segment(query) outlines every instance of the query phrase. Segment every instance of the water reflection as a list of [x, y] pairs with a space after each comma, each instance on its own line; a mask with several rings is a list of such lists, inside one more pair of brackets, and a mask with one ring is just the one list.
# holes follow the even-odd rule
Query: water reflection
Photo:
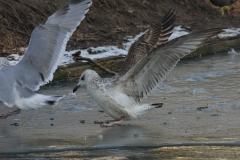
[[[98, 139], [99, 141], [91, 145], [97, 146], [102, 145], [108, 145], [113, 146], [117, 145], [130, 146], [143, 145], [141, 144], [148, 145], [153, 145], [159, 143], [161, 143], [161, 136], [160, 138], [161, 133], [155, 133], [141, 126], [135, 125], [118, 125], [120, 126], [110, 128], [106, 128], [100, 135], [102, 135], [102, 139]], [[156, 140], [156, 136], [158, 137]], [[157, 139], [157, 143], [156, 141]]]

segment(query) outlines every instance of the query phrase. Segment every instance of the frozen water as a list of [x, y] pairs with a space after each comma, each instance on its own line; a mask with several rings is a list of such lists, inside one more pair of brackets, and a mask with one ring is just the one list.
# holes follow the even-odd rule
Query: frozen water
[[232, 56], [232, 59], [239, 53], [237, 52], [232, 48], [231, 48], [229, 52], [228, 50], [228, 54]]
[[[106, 114], [99, 111], [99, 107], [93, 100], [90, 95], [80, 90], [77, 95], [69, 94], [55, 107], [47, 107], [36, 110], [27, 110], [18, 115], [0, 121], [0, 152], [17, 151], [32, 152], [36, 149], [48, 151], [51, 149], [60, 149], [62, 152], [56, 152], [56, 155], [62, 154], [67, 155], [69, 150], [69, 156], [74, 157], [82, 157], [87, 151], [78, 151], [79, 156], [72, 155], [71, 147], [74, 151], [78, 148], [90, 147], [95, 148], [100, 146], [105, 147], [114, 147], [119, 149], [111, 149], [112, 152], [123, 151], [120, 147], [137, 146], [146, 146], [188, 143], [186, 144], [201, 143], [205, 143], [212, 144], [221, 143], [221, 145], [228, 143], [239, 144], [240, 138], [239, 112], [240, 107], [239, 96], [240, 91], [238, 86], [239, 82], [240, 68], [240, 56], [236, 55], [234, 61], [226, 51], [222, 54], [202, 56], [202, 58], [180, 61], [176, 67], [166, 78], [153, 92], [144, 102], [149, 103], [163, 102], [163, 107], [161, 108], [150, 110], [139, 118], [111, 128], [101, 128], [92, 122], [95, 120], [105, 120], [110, 119]], [[75, 80], [42, 86], [40, 92], [46, 94], [53, 93], [60, 95], [64, 93], [71, 93], [79, 79]], [[4, 106], [2, 102], [0, 106], [2, 112], [6, 113], [10, 110]], [[30, 154], [18, 155], [22, 160], [26, 156], [33, 156], [34, 154]], [[27, 159], [33, 159], [41, 156], [37, 155]], [[44, 151], [42, 158], [47, 155]], [[81, 123], [80, 120], [85, 120], [85, 123]], [[55, 153], [50, 153], [55, 158]], [[92, 158], [96, 154], [90, 154]], [[19, 127], [14, 125], [19, 123]], [[139, 148], [134, 151], [138, 152]], [[103, 150], [98, 151], [103, 153]]]

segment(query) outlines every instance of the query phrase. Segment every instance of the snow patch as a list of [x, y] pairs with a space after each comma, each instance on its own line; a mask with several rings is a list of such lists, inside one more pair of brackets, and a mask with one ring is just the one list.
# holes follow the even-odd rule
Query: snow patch
[[[125, 38], [129, 41], [127, 43], [123, 43], [123, 48], [121, 49], [116, 46], [103, 46], [94, 48], [92, 47], [89, 48], [84, 50], [78, 49], [80, 50], [68, 51], [70, 52], [66, 51], [65, 54], [66, 56], [63, 57], [61, 66], [69, 63], [73, 63], [73, 59], [71, 55], [79, 51], [81, 51], [81, 56], [89, 58], [94, 59], [102, 58], [112, 56], [126, 56], [130, 47], [134, 42], [136, 40], [142, 35], [145, 33], [143, 32], [140, 33], [140, 34], [134, 37], [130, 36], [128, 36]], [[182, 36], [188, 34], [185, 29], [181, 28], [181, 26], [177, 26], [173, 28], [173, 33], [170, 37], [169, 40]], [[93, 52], [98, 52], [98, 54], [89, 54], [88, 50], [90, 49]]]
[[[94, 48], [95, 47], [91, 47], [87, 49], [81, 50], [80, 48], [79, 50], [65, 51], [64, 55], [61, 60], [61, 63], [58, 65], [66, 65], [74, 62], [72, 54], [77, 53], [75, 52], [81, 51], [81, 56], [89, 58], [94, 59], [102, 58], [112, 56], [126, 56], [130, 47], [134, 41], [138, 39], [144, 32], [141, 32], [140, 34], [134, 37], [132, 36], [128, 36], [125, 38], [129, 41], [127, 43], [123, 43], [123, 48], [119, 48], [116, 46], [102, 46]], [[240, 34], [240, 28], [232, 28], [230, 29], [224, 29], [224, 32], [223, 32], [217, 36], [221, 38], [226, 37], [231, 37], [236, 36]], [[188, 34], [189, 34], [185, 29], [180, 26], [175, 26], [177, 27], [174, 27], [172, 35], [169, 38], [169, 40]], [[16, 65], [18, 62], [23, 56], [21, 56], [18, 54], [11, 54], [8, 58], [9, 61], [10, 59], [10, 64], [12, 65]], [[90, 49], [92, 52], [96, 52], [98, 54], [89, 54], [88, 50]], [[18, 48], [22, 51], [24, 52], [28, 49], [26, 48]]]
[[172, 35], [169, 37], [169, 40], [171, 40], [184, 35], [189, 34], [185, 29], [180, 26], [175, 26], [177, 27], [174, 27]]
[[219, 34], [218, 35], [219, 38], [232, 37], [236, 36], [240, 34], [240, 28], [233, 28], [229, 29], [222, 29], [225, 31]]
[[[87, 49], [81, 49], [69, 51], [65, 51], [64, 55], [61, 60], [61, 63], [58, 65], [66, 65], [74, 62], [72, 54], [77, 53], [75, 52], [81, 51], [81, 56], [89, 58], [94, 59], [102, 58], [112, 56], [126, 56], [130, 47], [134, 41], [138, 39], [144, 32], [141, 32], [140, 34], [134, 37], [132, 36], [126, 36], [128, 37], [124, 38], [128, 40], [128, 42], [124, 43], [122, 48], [118, 48], [117, 46], [102, 46], [94, 48], [95, 47], [91, 47]], [[181, 26], [178, 26], [174, 27], [172, 35], [169, 38], [169, 40], [188, 34], [190, 34]], [[225, 29], [224, 32], [218, 35], [220, 38], [224, 37], [235, 36], [239, 34], [240, 34], [240, 28], [233, 28], [229, 29]], [[13, 54], [9, 56], [10, 64], [14, 65], [18, 63], [18, 61], [24, 56], [21, 56], [17, 54]], [[92, 50], [90, 51], [95, 52], [98, 54], [89, 54], [88, 50]], [[26, 48], [18, 48], [22, 51], [26, 51], [28, 49]]]
[[[77, 53], [75, 52], [81, 51], [81, 56], [93, 59], [95, 59], [113, 56], [126, 56], [130, 47], [134, 42], [136, 40], [142, 35], [145, 33], [143, 32], [140, 33], [140, 34], [134, 37], [132, 36], [128, 36], [125, 38], [129, 42], [123, 43], [123, 48], [119, 48], [116, 46], [105, 46], [95, 47], [97, 48], [92, 47], [83, 50], [81, 49], [69, 51], [65, 51], [64, 55], [61, 60], [61, 63], [58, 65], [66, 65], [74, 62], [72, 54]], [[170, 37], [169, 40], [188, 34], [185, 29], [181, 28], [181, 26], [177, 26], [173, 28], [173, 33]], [[23, 56], [21, 56], [18, 54], [13, 54], [9, 56], [10, 64], [12, 65], [16, 65], [18, 62]], [[92, 52], [96, 52], [98, 54], [89, 54], [88, 50], [90, 49]], [[28, 49], [26, 48], [19, 48], [20, 50], [25, 52]]]

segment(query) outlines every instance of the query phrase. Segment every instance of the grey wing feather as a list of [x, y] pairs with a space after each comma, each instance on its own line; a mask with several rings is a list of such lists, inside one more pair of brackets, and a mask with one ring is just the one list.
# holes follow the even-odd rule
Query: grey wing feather
[[0, 70], [0, 101], [3, 101], [4, 104], [10, 107], [13, 107], [14, 105], [14, 95], [13, 97], [14, 93], [12, 92], [14, 92], [12, 88], [13, 88], [13, 79], [11, 75], [10, 76], [6, 76], [5, 72], [1, 72]]
[[222, 28], [213, 28], [215, 29], [210, 29], [186, 35], [172, 40], [166, 43], [151, 51], [140, 61], [122, 77], [121, 77], [115, 82], [116, 87], [121, 88], [124, 93], [132, 97], [137, 101], [141, 101], [143, 97], [147, 96], [158, 83], [163, 80], [168, 73], [170, 71], [174, 68], [180, 59], [181, 58], [189, 54], [196, 49], [203, 43], [213, 36], [222, 32]]
[[168, 13], [157, 23], [155, 25], [151, 27], [141, 36], [132, 44], [128, 52], [126, 59], [116, 77], [122, 76], [144, 57], [151, 49], [155, 48], [163, 43], [167, 42], [171, 34], [174, 27], [174, 22], [176, 18], [176, 14], [174, 10], [170, 9]]
[[[9, 62], [6, 58], [2, 57], [0, 57], [0, 101], [3, 101], [4, 104], [10, 107], [14, 106], [14, 100], [12, 95], [14, 95], [12, 88], [13, 82], [14, 77], [11, 77], [11, 73], [10, 72], [8, 75], [7, 71], [14, 66], [11, 66]], [[9, 75], [9, 74], [10, 74], [10, 78]]]
[[[22, 59], [14, 68], [16, 78], [22, 85], [27, 87], [34, 91], [38, 90], [40, 86], [48, 82], [53, 79], [53, 74], [57, 68], [58, 65], [65, 50], [68, 41], [70, 37], [76, 29], [76, 28], [84, 18], [91, 4], [91, 0], [72, 0], [52, 15], [43, 23], [38, 26], [32, 33], [27, 52]], [[26, 72], [28, 74], [22, 74]]]

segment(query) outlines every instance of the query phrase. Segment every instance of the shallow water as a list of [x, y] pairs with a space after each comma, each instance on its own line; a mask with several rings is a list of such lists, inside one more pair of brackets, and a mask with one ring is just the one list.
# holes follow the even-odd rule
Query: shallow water
[[[229, 147], [225, 146], [240, 146], [240, 113], [239, 90], [240, 55], [231, 55], [225, 52], [212, 55], [181, 61], [177, 66], [158, 87], [154, 89], [152, 94], [144, 101], [150, 103], [163, 102], [164, 104], [162, 108], [151, 110], [138, 119], [122, 123], [124, 124], [109, 128], [102, 128], [98, 125], [93, 123], [94, 120], [102, 120], [111, 119], [107, 114], [98, 111], [102, 111], [90, 96], [85, 91], [81, 89], [76, 93], [77, 95], [72, 94], [72, 90], [79, 80], [77, 79], [70, 80], [66, 82], [57, 83], [57, 82], [41, 87], [40, 93], [47, 94], [66, 95], [59, 105], [54, 107], [46, 107], [36, 110], [24, 110], [19, 114], [0, 121], [0, 157], [17, 158], [29, 158], [44, 157], [49, 158], [56, 157], [81, 158], [106, 157], [110, 156], [121, 157], [124, 159], [134, 157], [150, 157], [154, 155], [156, 157], [169, 158], [169, 155], [163, 154], [171, 151], [176, 152], [171, 146], [190, 146], [189, 151], [201, 150], [211, 158], [210, 153], [211, 149], [201, 148], [194, 148], [195, 145], [222, 145], [218, 151], [227, 150], [231, 154], [237, 154]], [[3, 113], [14, 110], [16, 108], [9, 108], [0, 103], [1, 112]], [[164, 148], [157, 150], [143, 147], [171, 147], [163, 151]], [[169, 154], [176, 158], [178, 155]], [[86, 123], [79, 123], [83, 121], [84, 119]], [[137, 149], [133, 147], [141, 147]]]

